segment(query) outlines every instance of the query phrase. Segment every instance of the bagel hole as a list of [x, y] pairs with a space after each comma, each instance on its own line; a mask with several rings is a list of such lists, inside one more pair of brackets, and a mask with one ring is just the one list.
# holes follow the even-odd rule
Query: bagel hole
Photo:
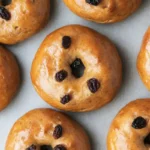
[[145, 137], [144, 142], [144, 143], [146, 146], [150, 146], [150, 133]]
[[12, 2], [12, 0], [1, 0], [2, 5], [5, 6], [10, 5]]
[[84, 74], [85, 67], [81, 59], [77, 58], [72, 62], [72, 64], [70, 66], [72, 73], [72, 74], [75, 78], [79, 78], [83, 76]]

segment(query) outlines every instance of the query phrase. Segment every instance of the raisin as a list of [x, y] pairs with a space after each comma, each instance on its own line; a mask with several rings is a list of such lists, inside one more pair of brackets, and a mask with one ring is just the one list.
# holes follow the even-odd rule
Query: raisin
[[36, 150], [36, 146], [32, 144], [31, 146], [26, 149], [27, 150]]
[[66, 150], [66, 148], [62, 145], [56, 145], [58, 146], [54, 147], [54, 150]]
[[68, 103], [71, 99], [71, 96], [69, 95], [65, 95], [65, 96], [61, 98], [61, 103], [64, 104]]
[[147, 121], [142, 117], [138, 117], [135, 119], [134, 120], [132, 124], [132, 127], [136, 129], [141, 129], [146, 127], [147, 123]]
[[71, 38], [68, 36], [64, 36], [62, 39], [62, 46], [66, 49], [68, 49], [71, 45]]
[[98, 80], [94, 78], [93, 78], [89, 80], [88, 79], [87, 84], [89, 89], [92, 93], [96, 93], [100, 87], [100, 84]]
[[6, 20], [10, 20], [11, 16], [7, 9], [4, 7], [0, 6], [0, 17]]
[[40, 145], [40, 150], [52, 150], [52, 147], [48, 145], [42, 145], [41, 147]]
[[55, 76], [56, 81], [61, 82], [68, 76], [68, 73], [64, 70], [60, 70], [62, 71], [57, 72]]
[[78, 78], [82, 77], [84, 73], [85, 67], [82, 61], [80, 60], [82, 59], [76, 58], [70, 66], [72, 71], [73, 76], [77, 78]]
[[59, 139], [62, 135], [62, 132], [63, 130], [61, 125], [57, 125], [54, 130], [53, 135], [53, 136], [55, 139]]
[[101, 1], [102, 0], [86, 0], [86, 2], [92, 5], [93, 5], [97, 6]]
[[144, 140], [144, 144], [147, 145], [145, 144], [150, 144], [150, 133], [149, 133]]
[[1, 4], [4, 6], [6, 6], [12, 3], [12, 0], [1, 0]]

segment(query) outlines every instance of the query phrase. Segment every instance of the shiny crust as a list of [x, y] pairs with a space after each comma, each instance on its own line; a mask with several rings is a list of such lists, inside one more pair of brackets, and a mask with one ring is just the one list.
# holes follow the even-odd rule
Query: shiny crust
[[[104, 36], [89, 28], [83, 26], [75, 25], [69, 25], [61, 28], [48, 35], [44, 41], [41, 45], [33, 61], [31, 72], [31, 76], [32, 82], [36, 90], [43, 99], [51, 105], [62, 110], [83, 112], [97, 109], [101, 107], [112, 100], [116, 94], [120, 87], [122, 78], [122, 64], [120, 58], [116, 49], [114, 45]], [[72, 76], [70, 67], [69, 66], [76, 58], [80, 58], [84, 64], [86, 68], [84, 74], [81, 78], [77, 79]], [[99, 90], [95, 94], [91, 93], [87, 86], [87, 81], [91, 78], [97, 78], [100, 82], [101, 86]], [[57, 71], [64, 69], [68, 72], [68, 77], [64, 81], [59, 83], [55, 79], [55, 75]], [[71, 46], [68, 50], [62, 48], [62, 37], [66, 35], [70, 36], [72, 40]], [[72, 99], [68, 104], [64, 105], [60, 103], [60, 98], [69, 93], [72, 95]]]
[[1, 46], [0, 47], [0, 111], [6, 107], [11, 101], [13, 97], [16, 93], [18, 89], [20, 82], [20, 75], [18, 65], [13, 55], [8, 51]]
[[50, 0], [12, 0], [12, 2], [10, 5], [6, 6], [6, 9], [10, 12], [11, 16], [11, 19], [8, 21], [3, 20], [5, 19], [0, 18], [0, 43], [9, 44], [14, 44], [24, 40], [28, 38], [43, 28], [48, 21], [50, 12]]
[[137, 68], [140, 76], [143, 82], [149, 91], [150, 89], [150, 27], [149, 27], [143, 39], [143, 41], [140, 52], [139, 53], [137, 60]]
[[110, 23], [117, 22], [123, 20], [133, 13], [139, 7], [141, 3], [141, 0], [102, 0], [98, 6], [94, 6], [87, 3], [86, 2], [85, 0], [63, 0], [66, 5], [75, 13], [80, 16], [88, 20], [89, 20], [100, 23]]
[[[33, 144], [42, 145], [50, 145], [55, 148], [56, 145], [63, 144], [66, 148], [68, 150], [90, 150], [90, 143], [88, 138], [85, 132], [80, 125], [63, 114], [50, 109], [36, 109], [29, 112], [22, 117], [15, 123], [10, 132], [8, 138], [6, 145], [5, 150], [24, 150]], [[62, 126], [63, 129], [63, 133], [62, 137], [58, 139], [54, 139], [53, 134], [54, 129], [58, 124]]]
[[[131, 102], [122, 109], [117, 115], [113, 121], [108, 134], [107, 141], [107, 150], [149, 150], [149, 146], [145, 146], [144, 142], [144, 138], [149, 134], [150, 122], [149, 124], [150, 118], [150, 99], [141, 99]], [[138, 116], [144, 117], [147, 121], [148, 123], [146, 127], [142, 129], [136, 129], [132, 128], [132, 122], [133, 122], [135, 118], [140, 117]]]

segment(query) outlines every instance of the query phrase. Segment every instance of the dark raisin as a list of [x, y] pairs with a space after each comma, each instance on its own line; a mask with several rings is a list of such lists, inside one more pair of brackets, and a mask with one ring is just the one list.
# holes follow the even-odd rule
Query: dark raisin
[[5, 6], [6, 6], [12, 3], [12, 0], [1, 0], [2, 5]]
[[71, 99], [71, 96], [69, 95], [65, 95], [65, 96], [61, 98], [61, 103], [64, 104], [68, 103]]
[[68, 36], [64, 36], [62, 39], [62, 46], [66, 49], [68, 49], [71, 45], [71, 38]]
[[144, 144], [147, 145], [149, 144], [150, 146], [150, 133], [145, 137], [144, 142]]
[[136, 129], [141, 129], [146, 127], [147, 123], [147, 121], [142, 117], [138, 117], [135, 119], [134, 120], [132, 124], [132, 127]]
[[6, 20], [10, 20], [11, 16], [7, 9], [4, 7], [0, 6], [0, 17]]
[[56, 81], [61, 82], [68, 76], [68, 73], [64, 70], [60, 70], [62, 71], [57, 72], [55, 76]]
[[93, 5], [97, 6], [101, 1], [102, 0], [86, 0], [86, 2], [92, 5]]
[[55, 139], [59, 139], [62, 135], [62, 132], [63, 130], [61, 125], [57, 125], [54, 130], [53, 135], [53, 136]]
[[36, 150], [36, 146], [34, 145], [32, 145], [25, 150]]
[[100, 87], [100, 83], [97, 79], [93, 78], [89, 80], [88, 79], [87, 84], [89, 89], [92, 93], [96, 93]]
[[66, 150], [66, 148], [62, 145], [58, 145], [54, 147], [54, 150]]
[[84, 73], [85, 67], [82, 61], [80, 60], [82, 59], [76, 58], [70, 66], [72, 71], [73, 76], [77, 78], [78, 78], [82, 77]]
[[52, 150], [52, 147], [48, 145], [42, 145], [41, 147], [40, 145], [40, 150]]

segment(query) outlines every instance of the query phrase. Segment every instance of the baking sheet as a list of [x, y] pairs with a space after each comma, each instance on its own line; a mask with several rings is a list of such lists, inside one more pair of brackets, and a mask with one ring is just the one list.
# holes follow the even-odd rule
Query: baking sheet
[[30, 76], [30, 69], [33, 58], [39, 46], [47, 34], [60, 27], [65, 25], [72, 24], [79, 24], [84, 25], [90, 27], [107, 36], [115, 43], [117, 47], [123, 62], [124, 73], [123, 74], [123, 83], [121, 88], [118, 94], [115, 99], [111, 103], [100, 109], [96, 111], [83, 113], [67, 113], [85, 127], [90, 137], [92, 145], [92, 150], [106, 150], [106, 140], [107, 134], [110, 124], [112, 120], [115, 116], [118, 111], [126, 104], [132, 100], [139, 98], [145, 98], [150, 96], [150, 93], [146, 89], [142, 83], [138, 75], [136, 68], [136, 60], [141, 44], [142, 39], [145, 32], [150, 24], [150, 0], [143, 0], [143, 3], [139, 10], [126, 20], [119, 23], [106, 25], [100, 24], [95, 23], [87, 21], [75, 15], [64, 5], [62, 0], [51, 0], [51, 16], [50, 20], [48, 24], [42, 31], [31, 38], [19, 44], [12, 46], [7, 46], [16, 56], [20, 64], [21, 69], [22, 73], [22, 83], [18, 94], [13, 101], [4, 111], [0, 112], [0, 150], [4, 150], [5, 143], [9, 132], [12, 126], [17, 119], [25, 113], [30, 110], [35, 108], [44, 107], [51, 107], [41, 99], [35, 91], [31, 83]]

